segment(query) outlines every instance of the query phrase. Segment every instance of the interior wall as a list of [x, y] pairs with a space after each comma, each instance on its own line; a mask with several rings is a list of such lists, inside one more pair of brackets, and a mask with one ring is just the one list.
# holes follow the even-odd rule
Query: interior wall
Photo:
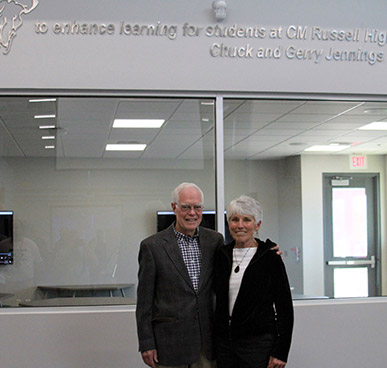
[[303, 269], [303, 245], [302, 230], [303, 226], [302, 221], [302, 207], [301, 184], [301, 160], [300, 155], [283, 159], [279, 163], [278, 188], [279, 237], [279, 243], [281, 248], [284, 252], [283, 258], [285, 262], [288, 275], [291, 285], [293, 294], [304, 294]]
[[[212, 1], [164, 0], [161, 7], [158, 0], [138, 1], [116, 0], [108, 4], [103, 0], [82, 0], [82, 6], [75, 0], [39, 0], [39, 5], [32, 11], [21, 16], [22, 23], [8, 53], [2, 47], [0, 56], [3, 70], [2, 89], [69, 89], [92, 90], [205, 91], [309, 93], [344, 93], [385, 95], [387, 86], [385, 68], [386, 62], [384, 33], [386, 4], [379, 0], [357, 0], [355, 7], [352, 0], [327, 0], [323, 2], [303, 0], [288, 2], [281, 0], [262, 2], [251, 0], [227, 3], [227, 18], [222, 22], [216, 22], [212, 7]], [[176, 27], [176, 37], [128, 32], [126, 26], [156, 25], [159, 21], [161, 26]], [[94, 24], [106, 31], [100, 34], [71, 32], [73, 23], [89, 26]], [[245, 29], [255, 29], [258, 36], [244, 35]], [[372, 61], [366, 57], [357, 57], [359, 51], [372, 54]], [[348, 39], [334, 36], [343, 32], [349, 32]], [[14, 2], [6, 2], [6, 11], [15, 7]], [[219, 52], [222, 46], [232, 50], [230, 57], [226, 51]], [[348, 52], [354, 52], [356, 59], [344, 57]], [[115, 27], [113, 32], [106, 32], [107, 25]], [[353, 33], [359, 29], [359, 37], [354, 40]], [[217, 26], [221, 27], [217, 34], [212, 30]], [[239, 56], [234, 55], [234, 50], [240, 50]], [[315, 36], [314, 26], [320, 30]], [[335, 59], [331, 53], [338, 53]]]
[[[1, 368], [27, 367], [32, 368], [107, 368], [146, 368], [139, 355], [135, 324], [135, 306], [126, 307], [72, 308], [47, 308], [43, 311], [35, 308], [14, 310], [0, 309], [0, 322], [2, 329], [0, 336]], [[354, 368], [375, 367], [383, 367], [387, 358], [385, 343], [387, 339], [387, 316], [385, 312], [387, 305], [387, 298], [380, 297], [356, 300], [294, 301], [295, 327], [287, 368], [305, 368], [350, 367]]]
[[[311, 295], [324, 295], [324, 243], [323, 220], [323, 189], [322, 185], [323, 173], [348, 173], [355, 172], [349, 168], [349, 158], [345, 155], [323, 155], [319, 156], [307, 155], [302, 155], [301, 160], [302, 205], [302, 222], [303, 226], [302, 230], [303, 244], [303, 267], [304, 293]], [[386, 216], [385, 211], [385, 183], [386, 177], [385, 156], [368, 155], [368, 168], [360, 172], [380, 173], [381, 211], [381, 254], [383, 259], [386, 253], [385, 220]], [[386, 268], [382, 267], [382, 285], [384, 285], [387, 277]], [[386, 289], [382, 288], [383, 296], [385, 293]], [[359, 169], [355, 171], [359, 173]]]
[[262, 225], [259, 232], [259, 237], [263, 239], [269, 238], [275, 242], [279, 242], [280, 231], [279, 227], [278, 204], [278, 171], [279, 169], [277, 161], [231, 160], [225, 160], [225, 205], [227, 206], [229, 202], [243, 194], [257, 199], [261, 204], [263, 211], [263, 216]]

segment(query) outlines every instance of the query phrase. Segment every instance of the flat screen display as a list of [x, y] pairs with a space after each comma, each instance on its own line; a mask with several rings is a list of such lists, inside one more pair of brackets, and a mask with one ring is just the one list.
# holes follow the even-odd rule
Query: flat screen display
[[13, 264], [13, 211], [0, 211], [0, 265]]
[[[171, 225], [175, 220], [175, 216], [173, 211], [157, 211], [157, 232], [165, 229]], [[200, 226], [215, 230], [216, 219], [215, 216], [215, 211], [203, 211], [202, 216], [202, 221]], [[229, 232], [227, 219], [225, 213], [225, 242], [226, 244], [232, 241], [232, 238]]]

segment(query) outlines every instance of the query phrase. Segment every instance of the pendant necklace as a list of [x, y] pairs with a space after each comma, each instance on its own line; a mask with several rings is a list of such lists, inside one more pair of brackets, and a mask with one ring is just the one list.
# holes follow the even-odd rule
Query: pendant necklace
[[[248, 247], [247, 251], [244, 254], [242, 258], [234, 269], [234, 272], [237, 273], [240, 271], [240, 267], [239, 267], [240, 265], [243, 261], [245, 257], [251, 248], [252, 247]], [[238, 262], [236, 258], [235, 261], [236, 262]]]

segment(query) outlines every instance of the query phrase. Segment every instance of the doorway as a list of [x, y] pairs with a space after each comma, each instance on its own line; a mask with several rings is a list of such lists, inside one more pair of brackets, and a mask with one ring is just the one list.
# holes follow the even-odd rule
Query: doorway
[[324, 210], [324, 252], [325, 274], [325, 295], [336, 298], [347, 297], [363, 297], [380, 295], [380, 280], [379, 271], [380, 267], [379, 256], [380, 249], [379, 198], [379, 174], [323, 174]]

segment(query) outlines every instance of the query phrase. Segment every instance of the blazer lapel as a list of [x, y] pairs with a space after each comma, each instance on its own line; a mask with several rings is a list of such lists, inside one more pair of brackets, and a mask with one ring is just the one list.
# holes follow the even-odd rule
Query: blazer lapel
[[207, 279], [211, 276], [213, 269], [213, 260], [214, 262], [212, 251], [207, 238], [202, 236], [202, 231], [201, 233], [199, 229], [199, 237], [200, 247], [202, 258], [201, 270], [200, 274], [199, 285], [199, 290], [206, 283]]
[[176, 240], [172, 225], [168, 229], [168, 231], [164, 237], [163, 247], [177, 270], [190, 287], [193, 289], [193, 285], [188, 273], [184, 260], [179, 247]]

